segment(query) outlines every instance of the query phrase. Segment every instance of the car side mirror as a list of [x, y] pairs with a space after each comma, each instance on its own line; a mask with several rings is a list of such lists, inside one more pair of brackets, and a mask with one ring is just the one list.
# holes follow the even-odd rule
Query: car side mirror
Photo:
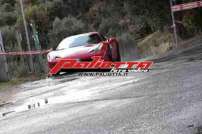
[[53, 46], [52, 48], [53, 50], [57, 50], [57, 46]]

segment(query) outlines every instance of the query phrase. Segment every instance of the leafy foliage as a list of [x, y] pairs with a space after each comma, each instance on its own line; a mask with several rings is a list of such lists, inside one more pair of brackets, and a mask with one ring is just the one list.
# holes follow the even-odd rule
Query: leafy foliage
[[68, 36], [81, 33], [84, 32], [85, 32], [85, 25], [82, 21], [75, 18], [76, 17], [68, 16], [70, 17], [66, 17], [62, 19], [56, 18], [55, 19], [53, 23], [53, 28], [49, 35], [50, 35], [51, 43], [53, 47], [57, 47], [55, 46], [63, 39]]

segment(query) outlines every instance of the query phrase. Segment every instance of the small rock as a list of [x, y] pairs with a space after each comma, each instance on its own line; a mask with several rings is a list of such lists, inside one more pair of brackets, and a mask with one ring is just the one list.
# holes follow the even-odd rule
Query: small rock
[[192, 124], [187, 126], [189, 128], [194, 127], [194, 125]]
[[48, 104], [48, 99], [45, 99], [45, 104]]
[[31, 109], [31, 105], [28, 105], [28, 109]]

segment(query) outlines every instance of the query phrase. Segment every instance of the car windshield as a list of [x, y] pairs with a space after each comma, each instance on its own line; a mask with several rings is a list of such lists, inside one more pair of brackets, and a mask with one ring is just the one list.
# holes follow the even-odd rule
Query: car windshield
[[70, 48], [76, 47], [83, 46], [90, 44], [96, 44], [100, 42], [101, 42], [101, 37], [100, 39], [99, 35], [95, 34], [91, 34], [93, 35], [78, 35], [69, 37], [65, 39], [58, 45], [57, 50], [60, 50]]

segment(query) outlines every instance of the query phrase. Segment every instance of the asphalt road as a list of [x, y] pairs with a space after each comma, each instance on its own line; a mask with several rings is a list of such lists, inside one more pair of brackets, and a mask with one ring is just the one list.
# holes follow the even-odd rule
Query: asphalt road
[[0, 118], [0, 134], [196, 134], [196, 128], [202, 125], [202, 45], [195, 48], [174, 56], [170, 56], [157, 60], [151, 71], [147, 73], [138, 73], [133, 76], [127, 77], [89, 77], [65, 76], [57, 78], [49, 78], [49, 79], [26, 83], [19, 86], [20, 91], [14, 95], [8, 104], [0, 108], [0, 112], [11, 112]]

